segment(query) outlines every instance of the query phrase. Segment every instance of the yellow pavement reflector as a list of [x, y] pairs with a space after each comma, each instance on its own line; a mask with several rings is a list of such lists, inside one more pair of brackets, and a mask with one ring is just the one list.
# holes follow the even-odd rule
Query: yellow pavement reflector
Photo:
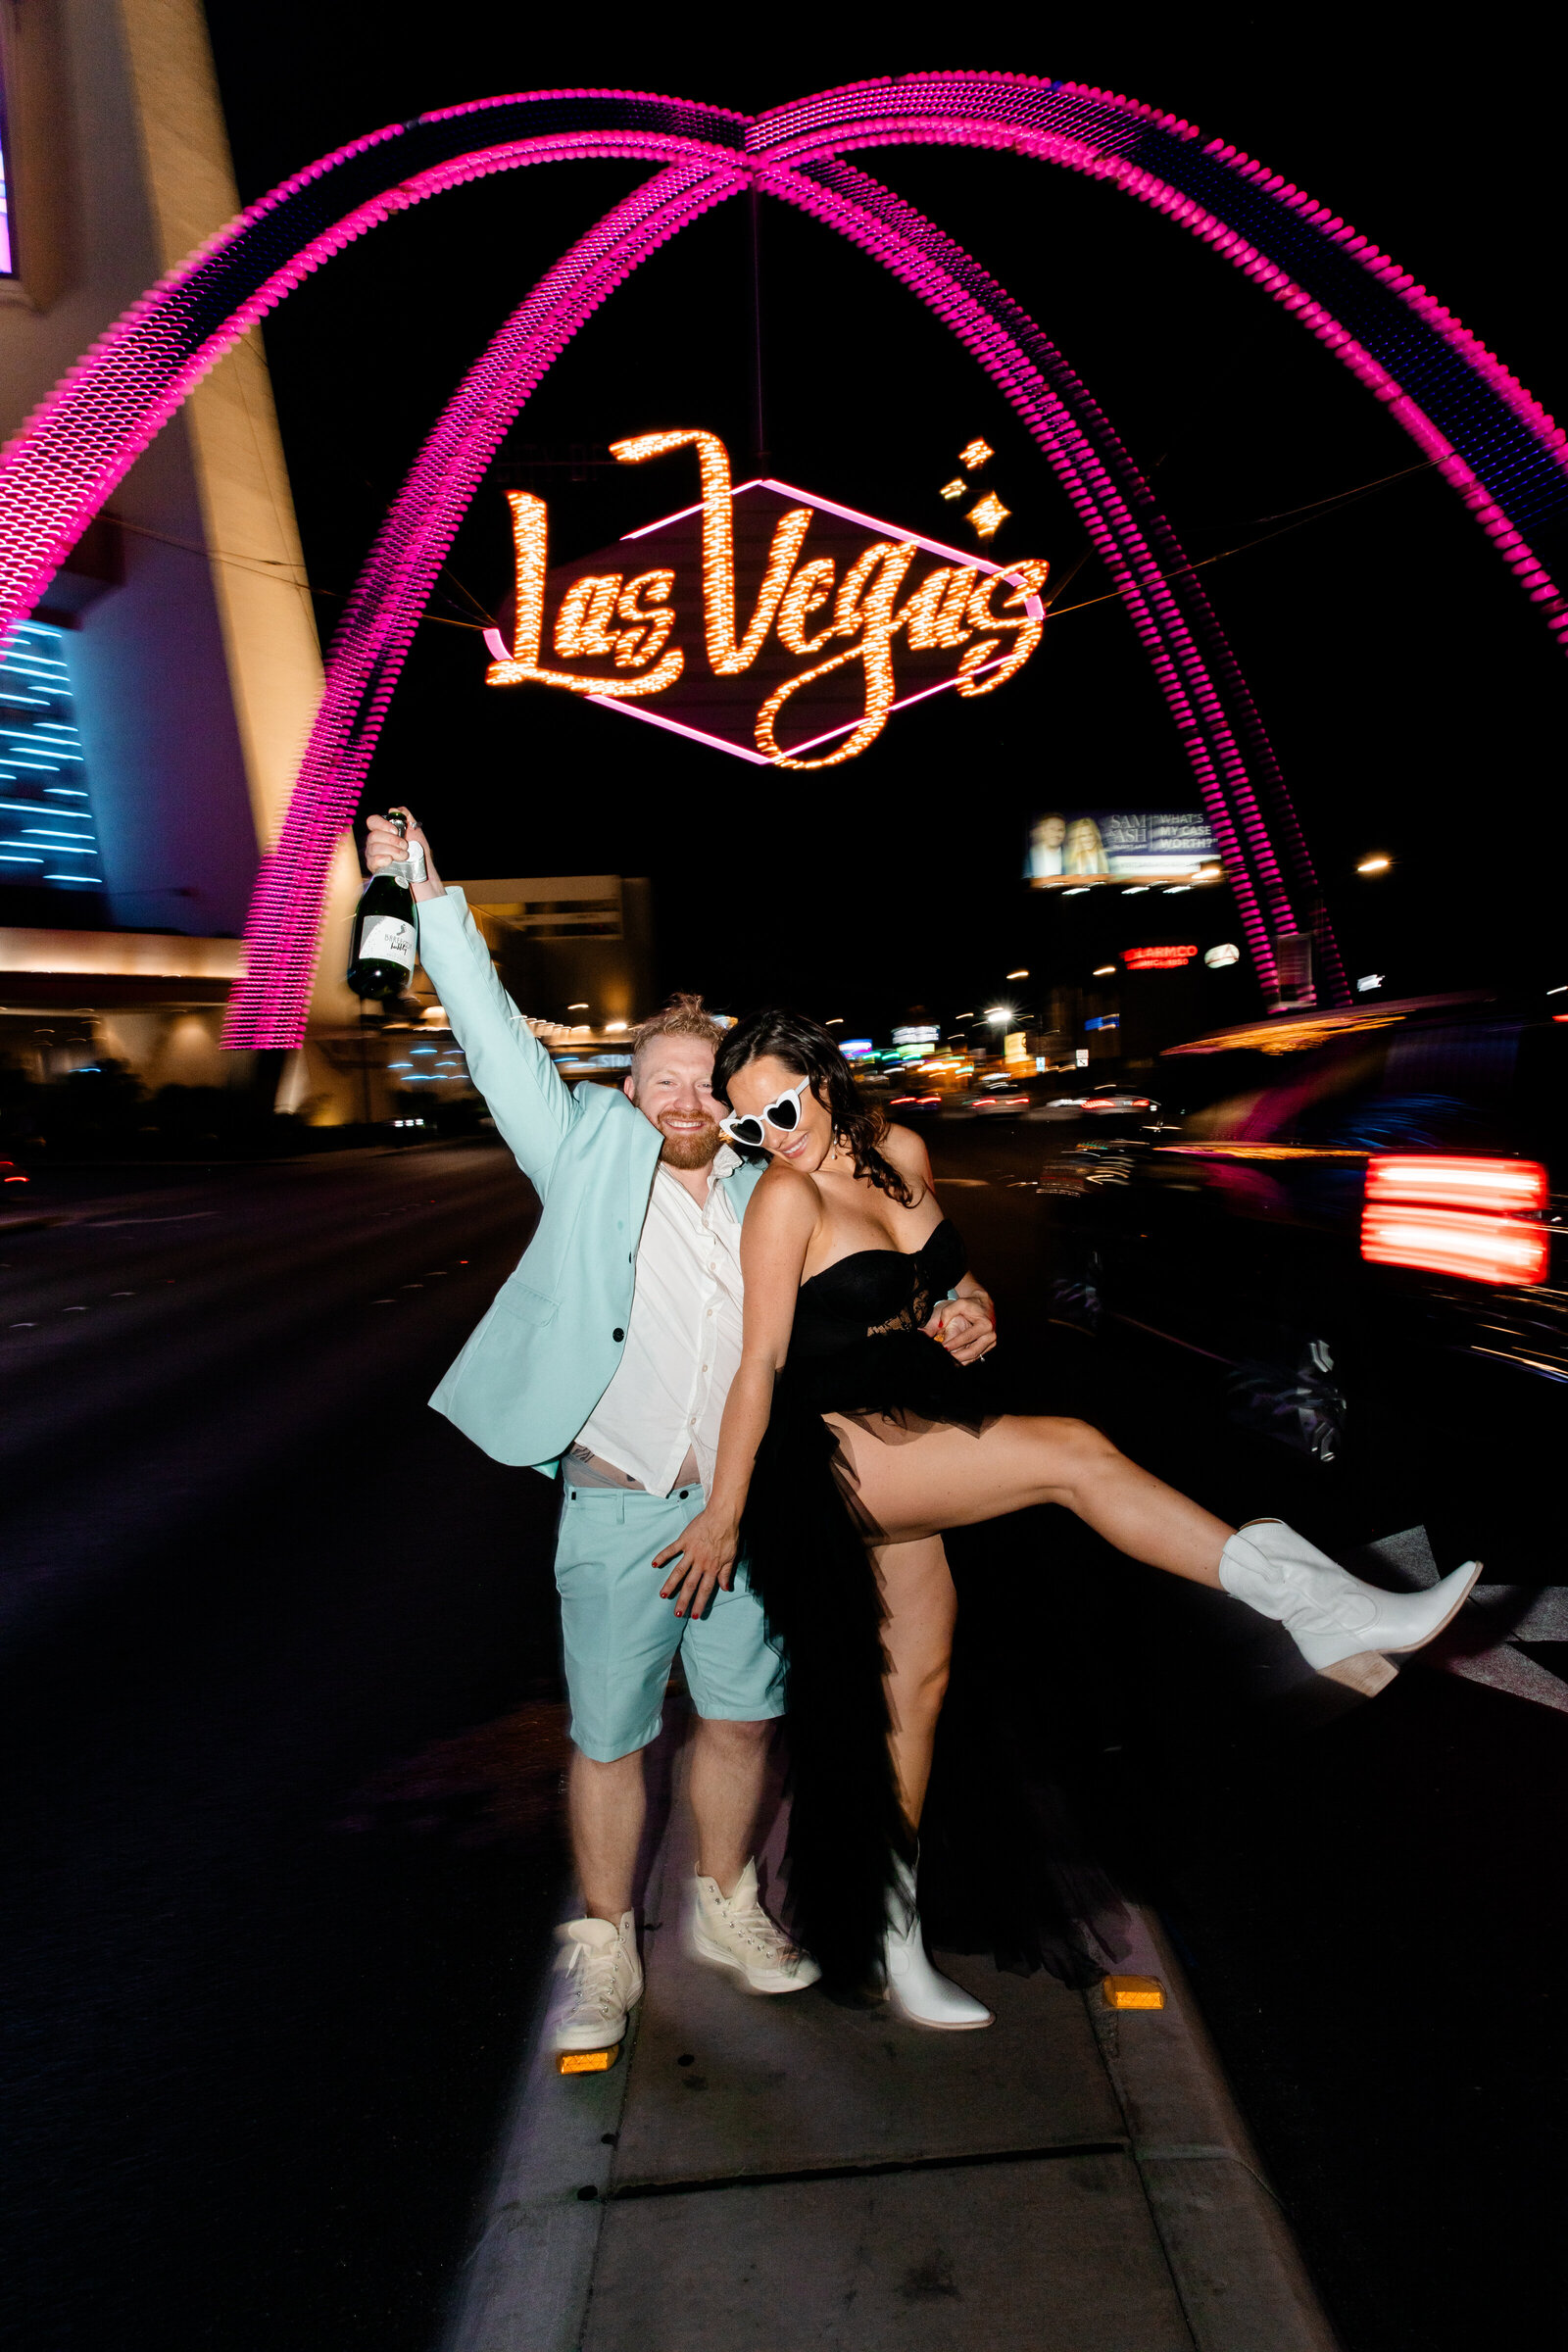
[[564, 2076], [607, 2071], [614, 2065], [620, 2052], [620, 2044], [616, 2043], [606, 2048], [590, 2050], [561, 2052], [557, 2054], [557, 2070], [559, 2075]]
[[1161, 2010], [1164, 2005], [1164, 1989], [1157, 1979], [1136, 1975], [1111, 1975], [1102, 1980], [1102, 1990], [1105, 2006], [1117, 2010]]

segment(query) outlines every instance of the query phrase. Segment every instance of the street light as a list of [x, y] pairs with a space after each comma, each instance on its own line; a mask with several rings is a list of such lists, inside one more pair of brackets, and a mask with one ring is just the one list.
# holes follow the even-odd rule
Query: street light
[[1007, 972], [1006, 976], [1009, 980], [1026, 978], [1030, 976], [1028, 969], [1022, 968]]
[[1387, 854], [1371, 854], [1358, 861], [1355, 870], [1361, 875], [1372, 875], [1386, 872], [1391, 869], [1392, 859]]
[[1092, 977], [1115, 976], [1116, 968], [1114, 962], [1094, 967]]
[[1012, 1020], [1014, 1013], [1012, 1006], [997, 1005], [987, 1009], [985, 1017], [993, 1025], [1004, 1026]]

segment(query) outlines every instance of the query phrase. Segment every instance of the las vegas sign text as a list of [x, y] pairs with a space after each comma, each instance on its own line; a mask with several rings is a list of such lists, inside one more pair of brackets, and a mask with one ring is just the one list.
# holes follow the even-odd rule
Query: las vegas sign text
[[[901, 701], [951, 686], [967, 699], [990, 693], [1016, 674], [1041, 643], [1048, 564], [1025, 558], [1002, 570], [986, 563], [941, 562], [910, 581], [919, 555], [937, 551], [823, 501], [782, 505], [745, 633], [736, 636], [736, 512], [749, 495], [768, 499], [762, 521], [786, 500], [810, 496], [772, 482], [744, 485], [738, 493], [724, 443], [701, 429], [647, 434], [612, 444], [612, 455], [631, 464], [694, 447], [700, 466], [702, 505], [632, 535], [613, 554], [653, 535], [654, 549], [667, 554], [687, 533], [700, 571], [701, 635], [687, 625], [676, 600], [677, 574], [691, 564], [657, 564], [644, 570], [567, 567], [572, 574], [558, 593], [549, 641], [557, 661], [598, 664], [596, 671], [546, 665], [542, 660], [549, 599], [548, 517], [545, 502], [525, 491], [509, 493], [515, 555], [515, 624], [510, 651], [498, 631], [485, 631], [494, 657], [486, 681], [495, 687], [539, 682], [614, 705], [744, 757], [787, 768], [830, 767], [860, 754]], [[837, 542], [839, 554], [806, 553], [811, 526]]]

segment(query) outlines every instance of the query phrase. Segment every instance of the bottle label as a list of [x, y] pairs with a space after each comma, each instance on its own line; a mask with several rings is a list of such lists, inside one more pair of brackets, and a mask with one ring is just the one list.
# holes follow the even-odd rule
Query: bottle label
[[398, 964], [412, 975], [416, 956], [416, 935], [414, 925], [396, 916], [372, 915], [364, 923], [355, 958], [357, 963], [373, 959]]

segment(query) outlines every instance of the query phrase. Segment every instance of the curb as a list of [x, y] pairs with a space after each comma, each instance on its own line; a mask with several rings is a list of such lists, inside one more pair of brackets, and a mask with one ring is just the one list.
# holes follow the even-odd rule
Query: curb
[[1096, 1987], [1084, 1994], [1090, 2021], [1126, 2124], [1133, 2157], [1197, 2352], [1341, 2352], [1285, 2216], [1238, 2109], [1183, 1971], [1152, 1914], [1130, 1905], [1132, 1935], [1126, 1967], [1160, 1979], [1167, 1996], [1162, 2012], [1122, 2014], [1107, 2008]]

